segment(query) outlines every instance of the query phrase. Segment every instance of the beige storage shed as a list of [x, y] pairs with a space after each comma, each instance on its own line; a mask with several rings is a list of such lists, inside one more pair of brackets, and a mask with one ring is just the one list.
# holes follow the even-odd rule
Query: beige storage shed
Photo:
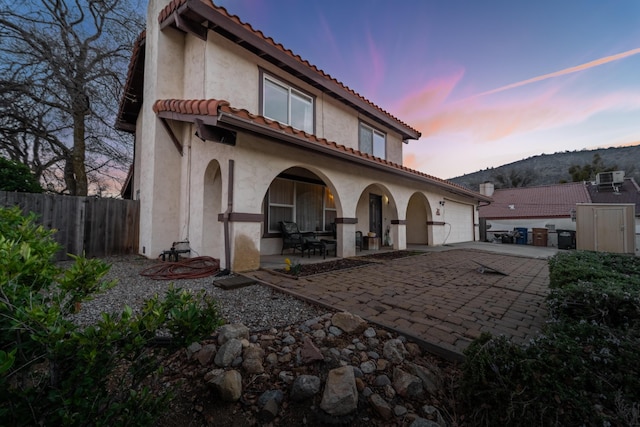
[[577, 249], [603, 252], [635, 254], [635, 204], [576, 204], [576, 240]]

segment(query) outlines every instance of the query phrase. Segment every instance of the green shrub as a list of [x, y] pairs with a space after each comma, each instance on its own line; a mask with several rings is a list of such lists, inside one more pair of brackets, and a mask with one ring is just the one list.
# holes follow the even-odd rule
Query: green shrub
[[[69, 319], [77, 304], [90, 299], [94, 293], [106, 290], [115, 284], [102, 280], [110, 267], [100, 261], [76, 257], [71, 268], [63, 269], [50, 261], [59, 247], [51, 239], [51, 232], [35, 225], [33, 216], [22, 217], [18, 208], [0, 210], [0, 425], [150, 425], [166, 407], [169, 392], [153, 395], [149, 386], [159, 373], [162, 354], [212, 333], [221, 323], [214, 302], [203, 293], [191, 294], [172, 287], [164, 298], [157, 296], [146, 302], [138, 315], [127, 306], [119, 317], [106, 314], [93, 326], [80, 328]], [[172, 335], [171, 347], [163, 350], [151, 346], [160, 331]]]
[[500, 425], [519, 426], [541, 425], [550, 426], [632, 425], [639, 420], [640, 398], [640, 369], [637, 363], [640, 346], [640, 330], [638, 326], [640, 290], [633, 280], [626, 279], [638, 267], [638, 260], [630, 257], [576, 252], [560, 255], [551, 260], [549, 269], [556, 285], [547, 299], [551, 317], [542, 334], [526, 345], [514, 344], [504, 337], [493, 337], [487, 333], [471, 344], [466, 351], [461, 394], [471, 425], [486, 426]]
[[598, 282], [604, 280], [625, 283], [635, 286], [640, 290], [640, 259], [630, 255], [613, 254], [584, 251], [560, 252], [549, 260], [550, 278], [550, 288], [560, 288], [580, 282]]
[[40, 184], [27, 165], [11, 160], [0, 157], [0, 190], [7, 191], [13, 191], [35, 193], [41, 193], [43, 190]]

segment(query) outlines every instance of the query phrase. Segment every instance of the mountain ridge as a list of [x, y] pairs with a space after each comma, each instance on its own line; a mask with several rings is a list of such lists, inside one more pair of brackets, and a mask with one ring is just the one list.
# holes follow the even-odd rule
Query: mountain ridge
[[[569, 151], [538, 155], [496, 167], [490, 168], [448, 179], [450, 181], [475, 191], [479, 191], [479, 184], [489, 181], [496, 183], [496, 188], [504, 188], [516, 186], [530, 187], [555, 184], [572, 181], [569, 169], [572, 165], [581, 166], [592, 164], [595, 155], [599, 155], [603, 166], [625, 171], [625, 176], [634, 178], [640, 184], [640, 142], [638, 145], [597, 149], [591, 150]], [[509, 181], [513, 178], [514, 182], [520, 180], [519, 185], [504, 185], [500, 182]]]

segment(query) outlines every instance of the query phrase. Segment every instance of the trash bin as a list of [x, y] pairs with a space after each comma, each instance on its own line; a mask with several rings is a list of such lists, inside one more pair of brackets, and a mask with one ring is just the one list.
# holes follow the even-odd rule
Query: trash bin
[[532, 231], [532, 244], [535, 246], [542, 246], [544, 247], [548, 246], [548, 229], [544, 228], [533, 228]]
[[528, 229], [526, 228], [515, 228], [516, 233], [517, 231], [515, 242], [517, 244], [522, 244], [526, 245], [528, 240]]
[[576, 231], [572, 230], [557, 230], [558, 244], [558, 249], [576, 249]]

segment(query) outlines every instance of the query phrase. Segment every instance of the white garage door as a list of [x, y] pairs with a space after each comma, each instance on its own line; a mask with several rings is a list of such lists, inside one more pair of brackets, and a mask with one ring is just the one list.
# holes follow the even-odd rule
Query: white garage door
[[473, 219], [474, 207], [473, 205], [461, 204], [448, 200], [447, 200], [444, 207], [445, 215], [445, 243], [452, 243], [474, 241], [474, 224]]

